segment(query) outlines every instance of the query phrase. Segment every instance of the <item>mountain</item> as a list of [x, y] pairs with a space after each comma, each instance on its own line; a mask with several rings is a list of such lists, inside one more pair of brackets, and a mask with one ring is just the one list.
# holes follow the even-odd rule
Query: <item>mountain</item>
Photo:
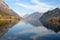
[[29, 23], [35, 26], [41, 26], [42, 25], [39, 20], [39, 19], [42, 15], [42, 13], [36, 12], [34, 13], [33, 13], [25, 17], [24, 20]]
[[[3, 16], [1, 15], [7, 16], [9, 15], [14, 17], [16, 18], [20, 18], [19, 14], [18, 16], [17, 13], [12, 10], [3, 0], [0, 0], [0, 15]], [[7, 15], [7, 14], [8, 14], [8, 15]]]
[[44, 13], [40, 18], [40, 21], [46, 28], [54, 30], [56, 32], [60, 31], [60, 9], [59, 8], [55, 8], [57, 9], [54, 9]]
[[22, 17], [25, 18], [31, 14], [26, 14]]

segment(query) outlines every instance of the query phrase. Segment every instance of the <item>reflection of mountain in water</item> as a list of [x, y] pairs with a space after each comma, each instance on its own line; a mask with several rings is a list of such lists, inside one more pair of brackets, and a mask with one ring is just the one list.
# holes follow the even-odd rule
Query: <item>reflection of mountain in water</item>
[[10, 28], [18, 22], [16, 20], [16, 22], [13, 20], [0, 20], [0, 36], [1, 36], [9, 30], [9, 28]]

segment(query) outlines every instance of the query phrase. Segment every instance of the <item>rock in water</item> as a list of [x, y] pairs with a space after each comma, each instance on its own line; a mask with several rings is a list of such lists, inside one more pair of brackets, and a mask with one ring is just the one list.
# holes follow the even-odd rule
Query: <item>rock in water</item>
[[54, 30], [56, 32], [60, 31], [60, 9], [58, 8], [55, 9], [47, 12], [45, 12], [40, 18], [40, 20], [43, 25], [44, 26], [49, 29]]

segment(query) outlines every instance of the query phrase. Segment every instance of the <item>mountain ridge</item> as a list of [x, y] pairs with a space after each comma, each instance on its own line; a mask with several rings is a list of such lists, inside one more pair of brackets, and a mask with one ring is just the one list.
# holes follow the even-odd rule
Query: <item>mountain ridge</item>
[[49, 29], [54, 30], [56, 32], [60, 31], [60, 8], [56, 8], [54, 9], [44, 13], [40, 18], [40, 21], [43, 25], [44, 26]]
[[[3, 18], [10, 18], [11, 17], [15, 19], [19, 19], [20, 21], [21, 18], [18, 14], [11, 9], [3, 0], [0, 0], [0, 17]], [[7, 14], [8, 14], [8, 15], [7, 16]], [[3, 15], [5, 16], [2, 16]]]
[[9, 14], [14, 16], [18, 16], [20, 15], [16, 14], [17, 13], [13, 11], [3, 0], [0, 0], [0, 10], [4, 11]]

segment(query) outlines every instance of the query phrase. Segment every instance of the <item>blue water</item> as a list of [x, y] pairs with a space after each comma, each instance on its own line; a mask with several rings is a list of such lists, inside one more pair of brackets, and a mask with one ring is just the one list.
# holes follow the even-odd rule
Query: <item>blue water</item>
[[42, 26], [37, 27], [27, 23], [20, 21], [19, 23], [15, 25], [6, 32], [0, 39], [1, 40], [60, 40], [60, 32], [56, 33], [54, 31], [50, 30], [49, 30], [46, 28]]

